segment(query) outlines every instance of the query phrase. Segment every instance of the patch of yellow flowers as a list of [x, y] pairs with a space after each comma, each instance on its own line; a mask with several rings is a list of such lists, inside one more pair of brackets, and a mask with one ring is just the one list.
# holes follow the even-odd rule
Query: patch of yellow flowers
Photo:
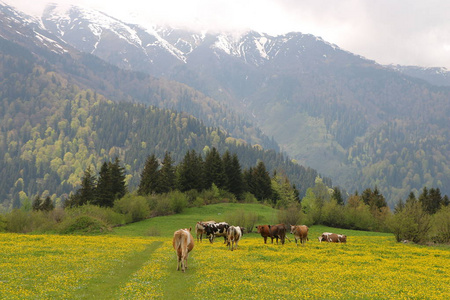
[[119, 266], [136, 251], [142, 251], [149, 242], [141, 239], [125, 238], [105, 236], [97, 237], [77, 236], [39, 235], [0, 234], [0, 299], [72, 299], [78, 290], [86, 286], [91, 279], [101, 276]]
[[[187, 299], [356, 299], [450, 299], [450, 249], [396, 243], [393, 237], [349, 236], [347, 244], [320, 243], [315, 239], [297, 247], [293, 242], [284, 245], [264, 244], [262, 238], [253, 234], [244, 235], [236, 251], [229, 251], [220, 238], [213, 245], [207, 241], [197, 243], [188, 260], [189, 269], [184, 273], [176, 271], [176, 255], [171, 244], [171, 238], [157, 238], [163, 243], [151, 255], [141, 268], [119, 287], [119, 299], [166, 299], [167, 289], [177, 289], [181, 280], [185, 281], [184, 293]], [[136, 251], [142, 251], [149, 243], [148, 239], [103, 236], [95, 237], [0, 234], [0, 299], [70, 299], [77, 298], [77, 292], [90, 282], [92, 278], [103, 276], [120, 265]]]

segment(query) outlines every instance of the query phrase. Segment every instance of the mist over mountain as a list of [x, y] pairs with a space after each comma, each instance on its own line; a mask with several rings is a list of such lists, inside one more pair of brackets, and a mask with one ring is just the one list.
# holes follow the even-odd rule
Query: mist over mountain
[[[250, 31], [241, 35], [227, 34], [199, 33], [173, 28], [126, 23], [98, 11], [78, 7], [49, 5], [38, 23], [42, 25], [34, 36], [53, 46], [55, 55], [73, 49], [94, 55], [124, 70], [136, 71], [157, 77], [154, 81], [166, 82], [165, 94], [180, 88], [174, 81], [182, 83], [206, 95], [208, 105], [220, 107], [237, 113], [242, 119], [229, 120], [233, 114], [222, 114], [220, 118], [208, 118], [200, 114], [202, 103], [193, 110], [191, 105], [184, 105], [184, 98], [162, 105], [178, 104], [177, 110], [188, 112], [217, 126], [229, 126], [237, 133], [239, 127], [249, 128], [256, 124], [251, 131], [261, 131], [258, 136], [242, 132], [240, 137], [268, 146], [272, 143], [266, 136], [273, 137], [283, 151], [300, 163], [332, 177], [334, 183], [340, 185], [350, 192], [376, 186], [384, 194], [391, 205], [400, 199], [404, 199], [412, 191], [417, 193], [423, 186], [439, 187], [444, 195], [450, 192], [449, 146], [450, 90], [446, 85], [448, 72], [434, 72], [432, 76], [420, 69], [385, 66], [344, 50], [317, 37], [296, 32], [278, 36]], [[116, 86], [120, 92], [138, 99], [148, 98], [144, 92], [149, 90], [132, 80], [121, 82]], [[105, 82], [96, 84], [91, 88], [96, 89], [111, 83], [107, 69], [103, 68]], [[15, 22], [4, 20], [11, 26], [23, 26], [24, 21]], [[106, 96], [112, 95], [116, 90], [103, 89]], [[87, 63], [102, 64], [90, 58], [83, 58]]]

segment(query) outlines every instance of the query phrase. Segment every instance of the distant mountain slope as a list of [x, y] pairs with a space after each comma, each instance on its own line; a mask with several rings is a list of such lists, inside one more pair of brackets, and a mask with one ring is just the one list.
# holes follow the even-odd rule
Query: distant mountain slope
[[422, 79], [428, 82], [433, 85], [440, 86], [450, 86], [450, 72], [445, 68], [440, 68], [436, 67], [432, 68], [426, 68], [414, 66], [390, 65], [386, 67], [393, 69], [402, 73], [409, 76]]
[[[125, 165], [129, 185], [133, 189], [138, 182], [147, 155], [155, 153], [161, 158], [166, 150], [171, 152], [174, 159], [178, 162], [188, 150], [194, 149], [200, 154], [205, 147], [217, 147], [221, 153], [227, 149], [238, 154], [243, 167], [254, 166], [259, 159], [264, 162], [270, 172], [282, 169], [303, 195], [313, 185], [318, 174], [316, 170], [295, 164], [284, 155], [274, 150], [265, 150], [260, 146], [249, 144], [250, 140], [271, 144], [276, 149], [277, 144], [265, 136], [256, 128], [214, 100], [185, 85], [164, 79], [157, 79], [145, 74], [121, 70], [89, 54], [80, 53], [48, 32], [44, 34], [55, 43], [43, 43], [36, 31], [44, 30], [38, 22], [0, 5], [0, 23], [9, 25], [0, 28], [0, 179], [0, 210], [17, 207], [25, 197], [33, 197], [37, 194], [49, 195], [58, 201], [76, 188], [85, 169], [91, 165], [96, 172], [103, 161], [118, 156]], [[191, 116], [186, 110], [194, 111], [198, 118]], [[178, 110], [166, 110], [161, 107], [172, 107]], [[331, 181], [325, 177], [325, 181], [331, 186]]]
[[197, 33], [176, 29], [157, 27], [147, 28], [137, 25], [126, 24], [99, 12], [87, 11], [81, 8], [59, 9], [53, 6], [44, 13], [43, 23], [56, 35], [78, 49], [85, 47], [94, 54], [120, 67], [142, 71], [156, 76], [174, 79], [198, 90], [238, 111], [246, 113], [249, 119], [254, 120], [267, 135], [273, 136], [286, 152], [303, 164], [317, 168], [320, 172], [331, 175], [335, 182], [352, 191], [377, 186], [391, 205], [401, 198], [405, 199], [410, 191], [419, 191], [424, 185], [438, 187], [445, 193], [450, 193], [449, 149], [448, 144], [450, 117], [450, 88], [437, 87], [413, 77], [410, 71], [394, 70], [343, 50], [314, 36], [297, 33], [275, 36], [250, 31], [242, 35]]

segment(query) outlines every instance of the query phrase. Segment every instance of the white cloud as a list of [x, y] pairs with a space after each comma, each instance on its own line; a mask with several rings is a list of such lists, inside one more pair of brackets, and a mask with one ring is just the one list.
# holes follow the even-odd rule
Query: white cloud
[[[88, 6], [103, 10], [115, 17], [142, 23], [159, 23], [163, 22], [177, 26], [188, 26], [197, 30], [207, 28], [215, 30], [223, 29], [231, 31], [251, 29], [276, 35], [294, 31], [313, 34], [352, 52], [384, 64], [395, 64], [433, 66], [446, 66], [450, 71], [450, 19], [448, 15], [450, 8], [450, 1], [444, 0], [375, 0], [241, 0], [152, 0], [148, 1], [136, 0], [119, 1], [103, 0], [52, 0], [58, 3], [72, 3], [82, 6]], [[39, 0], [3, 0], [29, 13], [39, 12], [47, 1]]]

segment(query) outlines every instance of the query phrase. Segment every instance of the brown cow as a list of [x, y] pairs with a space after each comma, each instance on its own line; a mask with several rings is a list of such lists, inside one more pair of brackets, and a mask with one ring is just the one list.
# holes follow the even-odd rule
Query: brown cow
[[273, 239], [275, 238], [278, 245], [278, 238], [284, 246], [286, 234], [286, 229], [285, 224], [278, 224], [276, 225], [270, 226], [270, 227], [272, 242], [273, 244]]
[[309, 240], [308, 237], [308, 227], [305, 225], [291, 225], [291, 229], [290, 233], [293, 234], [294, 234], [295, 241], [297, 246], [298, 246], [298, 241], [299, 239], [301, 244], [302, 244]]
[[187, 261], [189, 253], [194, 247], [194, 241], [193, 237], [191, 233], [191, 228], [187, 229], [181, 229], [174, 232], [173, 241], [173, 247], [177, 254], [177, 270], [180, 270], [180, 265], [182, 270], [184, 273], [187, 268]]
[[[272, 226], [268, 225], [258, 225], [257, 227], [256, 225], [257, 231], [257, 232], [261, 234], [261, 236], [264, 238], [264, 242], [266, 245], [267, 241], [267, 237], [272, 237], [271, 234], [270, 227]], [[273, 240], [272, 238], [272, 242], [273, 244]]]

